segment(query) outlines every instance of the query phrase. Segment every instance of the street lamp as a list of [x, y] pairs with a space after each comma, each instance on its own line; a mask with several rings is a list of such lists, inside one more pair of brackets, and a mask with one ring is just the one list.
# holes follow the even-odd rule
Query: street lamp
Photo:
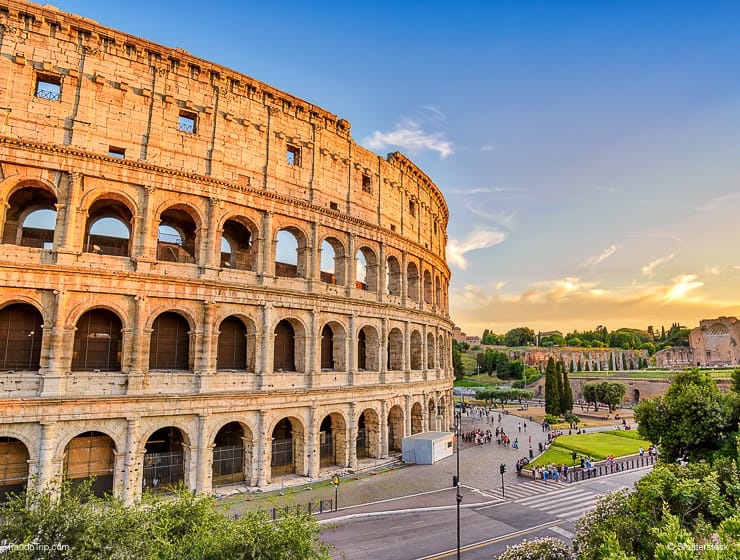
[[457, 559], [460, 560], [461, 556], [461, 533], [460, 512], [460, 508], [462, 500], [462, 496], [460, 492], [460, 443], [461, 431], [462, 415], [461, 410], [457, 409], [455, 411], [456, 454], [457, 455], [456, 472], [456, 476], [453, 477], [453, 484], [456, 488], [457, 518]]

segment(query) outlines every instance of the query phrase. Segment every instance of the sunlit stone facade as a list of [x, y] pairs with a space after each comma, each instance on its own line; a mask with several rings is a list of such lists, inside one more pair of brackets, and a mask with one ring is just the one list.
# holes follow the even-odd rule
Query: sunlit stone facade
[[23, 487], [35, 475], [40, 486], [63, 477], [77, 481], [94, 475], [96, 492], [113, 491], [131, 503], [142, 490], [180, 481], [201, 494], [230, 482], [262, 487], [284, 476], [317, 477], [324, 472], [353, 468], [398, 451], [404, 435], [449, 428], [451, 411], [451, 331], [447, 302], [450, 273], [445, 261], [447, 206], [439, 190], [421, 170], [399, 152], [380, 157], [353, 142], [349, 123], [318, 107], [232, 70], [53, 9], [7, 0], [0, 3], [0, 429], [0, 494]]

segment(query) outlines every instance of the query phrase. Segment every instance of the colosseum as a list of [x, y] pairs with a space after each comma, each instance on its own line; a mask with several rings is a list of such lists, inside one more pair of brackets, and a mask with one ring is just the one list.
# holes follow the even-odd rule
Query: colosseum
[[353, 142], [349, 122], [303, 100], [227, 68], [61, 11], [15, 0], [0, 0], [0, 410], [0, 494], [67, 479], [75, 483], [92, 478], [96, 493], [112, 492], [132, 504], [144, 489], [162, 489], [178, 481], [202, 495], [228, 483], [260, 488], [296, 477], [318, 478], [332, 472], [362, 468], [398, 452], [404, 435], [451, 427], [451, 323], [447, 306], [450, 272], [445, 260], [448, 212], [442, 193], [423, 172], [399, 152], [382, 158]]

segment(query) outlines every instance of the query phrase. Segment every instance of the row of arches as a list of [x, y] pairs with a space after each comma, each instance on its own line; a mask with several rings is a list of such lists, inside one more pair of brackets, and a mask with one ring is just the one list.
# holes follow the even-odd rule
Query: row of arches
[[[287, 223], [268, 231], [263, 216], [250, 217], [243, 215], [223, 216], [221, 221], [204, 219], [199, 210], [188, 204], [167, 202], [155, 211], [152, 220], [156, 226], [156, 243], [137, 216], [136, 204], [125, 195], [109, 193], [97, 197], [86, 209], [85, 223], [80, 225], [80, 239], [68, 242], [74, 251], [120, 257], [138, 257], [150, 250], [153, 260], [247, 271], [289, 278], [315, 278], [321, 282], [373, 292], [379, 291], [446, 309], [447, 295], [447, 281], [442, 274], [412, 259], [403, 267], [402, 253], [388, 255], [382, 263], [373, 243], [357, 238], [350, 243], [345, 233], [326, 231], [319, 236], [315, 253], [311, 248], [311, 236], [301, 226]], [[69, 227], [63, 212], [57, 212], [58, 200], [52, 189], [43, 184], [29, 183], [18, 188], [9, 197], [4, 217], [2, 243], [53, 250], [63, 237], [56, 233]], [[216, 235], [208, 233], [213, 227]], [[358, 245], [355, 251], [349, 245]]]
[[[126, 327], [118, 314], [106, 308], [99, 307], [83, 312], [76, 321], [69, 370], [74, 371], [122, 371], [126, 362], [124, 354]], [[34, 306], [26, 303], [13, 303], [0, 309], [0, 370], [22, 370], [35, 371], [40, 369], [45, 330], [43, 316]], [[381, 371], [381, 339], [378, 330], [372, 325], [360, 325], [352, 341], [347, 328], [339, 321], [333, 320], [325, 323], [316, 342], [320, 368], [324, 371], [346, 371], [349, 367], [348, 342], [352, 343], [358, 371]], [[193, 333], [197, 327], [177, 311], [166, 311], [155, 316], [149, 324], [148, 365], [149, 370], [190, 371], [194, 364]], [[215, 325], [215, 371], [257, 371], [256, 361], [258, 330], [255, 322], [245, 316], [229, 315]], [[405, 364], [405, 335], [399, 327], [389, 329], [384, 351], [386, 370], [445, 368], [447, 363], [445, 337], [428, 332], [425, 339], [418, 329], [412, 329], [409, 339], [409, 363]], [[307, 342], [308, 328], [296, 318], [279, 319], [272, 331], [272, 366], [268, 371], [309, 372], [307, 355], [311, 351]]]
[[[396, 404], [390, 407], [383, 420], [374, 407], [366, 408], [358, 414], [354, 428], [350, 429], [348, 419], [340, 412], [328, 412], [310, 429], [298, 416], [290, 415], [279, 418], [268, 431], [264, 442], [258, 441], [258, 435], [246, 422], [235, 420], [225, 422], [205, 446], [208, 451], [206, 458], [198, 457], [194, 435], [175, 425], [157, 427], [136, 449], [123, 449], [125, 443], [103, 428], [79, 433], [59, 443], [60, 456], [55, 459], [62, 471], [55, 474], [77, 484], [92, 478], [92, 491], [97, 495], [121, 491], [123, 458], [127, 454], [140, 458], [135, 466], [139, 474], [133, 478], [140, 481], [141, 490], [162, 491], [178, 483], [188, 484], [193, 479], [187, 474], [194, 469], [209, 467], [211, 488], [235, 483], [260, 484], [258, 473], [268, 469], [270, 482], [281, 476], [308, 475], [312, 444], [317, 451], [319, 470], [356, 467], [361, 461], [401, 452], [402, 439], [408, 432], [404, 407]], [[13, 436], [0, 436], [0, 502], [9, 494], [23, 491], [38, 464], [40, 452], [32, 443]], [[441, 428], [440, 406], [430, 397], [425, 414], [423, 402], [415, 401], [410, 409], [410, 434]]]

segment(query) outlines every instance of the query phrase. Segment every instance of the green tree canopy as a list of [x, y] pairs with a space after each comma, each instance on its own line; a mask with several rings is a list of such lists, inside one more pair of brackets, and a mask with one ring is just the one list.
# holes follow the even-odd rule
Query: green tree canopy
[[526, 346], [535, 344], [536, 340], [535, 334], [532, 329], [525, 327], [519, 327], [508, 331], [505, 335], [505, 344], [509, 347]]

